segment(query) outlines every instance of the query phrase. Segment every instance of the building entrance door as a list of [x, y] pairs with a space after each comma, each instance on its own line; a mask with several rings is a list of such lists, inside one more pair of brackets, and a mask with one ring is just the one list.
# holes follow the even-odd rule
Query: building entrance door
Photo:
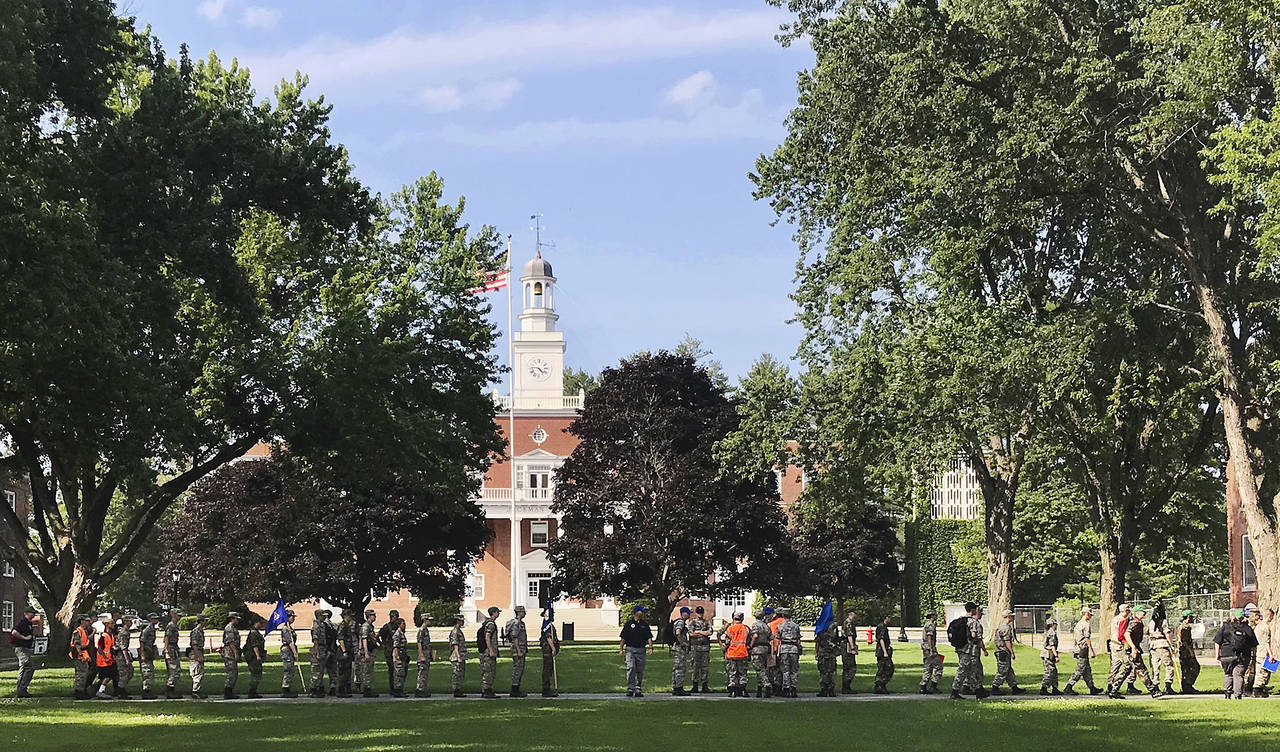
[[526, 577], [526, 594], [525, 605], [528, 612], [531, 616], [536, 616], [542, 608], [542, 604], [539, 594], [549, 592], [550, 581], [552, 576], [550, 572], [529, 572]]

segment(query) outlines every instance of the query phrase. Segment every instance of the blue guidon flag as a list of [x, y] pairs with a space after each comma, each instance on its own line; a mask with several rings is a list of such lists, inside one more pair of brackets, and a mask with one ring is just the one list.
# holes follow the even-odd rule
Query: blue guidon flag
[[815, 635], [820, 634], [830, 628], [833, 623], [833, 613], [832, 602], [829, 598], [823, 606], [814, 626]]
[[554, 624], [554, 609], [551, 601], [547, 600], [544, 604], [544, 611], [545, 615], [542, 625], [542, 634], [546, 634], [547, 630]]
[[286, 605], [282, 597], [278, 601], [275, 608], [268, 618], [264, 634], [268, 634], [273, 630], [278, 628], [287, 621]]

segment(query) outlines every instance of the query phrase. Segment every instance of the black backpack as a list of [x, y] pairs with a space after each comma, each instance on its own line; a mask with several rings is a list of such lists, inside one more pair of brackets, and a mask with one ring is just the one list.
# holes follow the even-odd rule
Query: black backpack
[[1250, 633], [1244, 625], [1235, 622], [1228, 631], [1227, 640], [1236, 656], [1242, 656], [1251, 649]]
[[662, 642], [669, 646], [675, 645], [676, 641], [674, 622], [668, 621], [663, 630], [661, 638]]
[[951, 646], [957, 650], [965, 648], [969, 645], [970, 633], [968, 622], [968, 616], [963, 616], [955, 619], [948, 623], [946, 632], [948, 641]]
[[483, 622], [480, 626], [476, 634], [476, 647], [479, 654], [486, 654], [487, 647], [485, 643], [485, 627], [488, 622]]

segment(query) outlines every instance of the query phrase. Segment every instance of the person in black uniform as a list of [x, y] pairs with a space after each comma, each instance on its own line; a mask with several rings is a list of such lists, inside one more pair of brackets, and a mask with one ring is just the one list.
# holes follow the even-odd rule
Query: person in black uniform
[[1224, 672], [1224, 694], [1227, 699], [1241, 699], [1243, 694], [1244, 678], [1248, 660], [1252, 655], [1257, 642], [1254, 632], [1244, 621], [1244, 609], [1234, 609], [1233, 618], [1223, 624], [1213, 639], [1215, 646], [1215, 657], [1220, 663]]
[[654, 639], [652, 629], [644, 620], [644, 606], [634, 606], [631, 619], [623, 626], [620, 637], [620, 653], [625, 659], [627, 671], [627, 697], [642, 697], [643, 676], [648, 653], [652, 652]]

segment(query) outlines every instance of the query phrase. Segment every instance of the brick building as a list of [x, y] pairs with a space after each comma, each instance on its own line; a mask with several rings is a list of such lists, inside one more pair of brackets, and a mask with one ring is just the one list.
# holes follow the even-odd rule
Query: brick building
[[[25, 581], [18, 576], [12, 563], [8, 560], [2, 560], [0, 564], [0, 628], [6, 635], [20, 617], [28, 602], [28, 590]], [[5, 479], [2, 482], [4, 501], [17, 515], [24, 524], [28, 521], [31, 508], [31, 502], [29, 488], [25, 481]], [[0, 657], [8, 657], [12, 655], [12, 650], [6, 639], [0, 641]], [[5, 538], [9, 538], [8, 530], [4, 530]]]

